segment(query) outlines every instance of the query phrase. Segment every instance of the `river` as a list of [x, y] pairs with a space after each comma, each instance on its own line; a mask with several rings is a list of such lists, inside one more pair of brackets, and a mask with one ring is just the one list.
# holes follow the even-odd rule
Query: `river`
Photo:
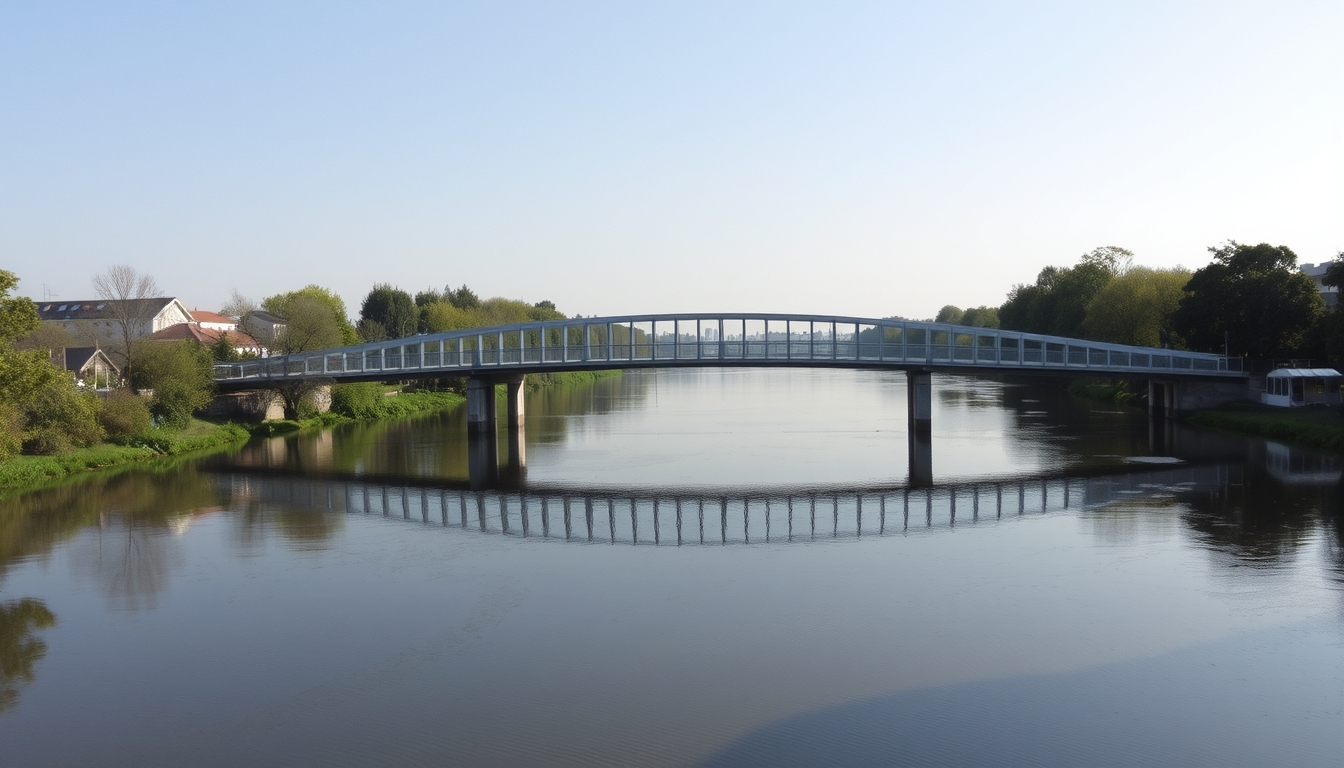
[[1051, 384], [934, 376], [933, 488], [908, 489], [903, 375], [825, 370], [651, 371], [528, 395], [525, 466], [486, 491], [473, 490], [462, 412], [268, 440], [167, 465], [109, 471], [0, 502], [0, 766], [471, 765], [1195, 765], [1336, 764], [1344, 750], [1344, 555], [1340, 458], [1157, 423], [1138, 411], [1078, 400]]

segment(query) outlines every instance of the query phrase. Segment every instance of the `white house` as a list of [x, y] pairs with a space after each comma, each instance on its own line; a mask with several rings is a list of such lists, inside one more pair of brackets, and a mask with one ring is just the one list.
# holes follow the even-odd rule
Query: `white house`
[[141, 338], [177, 324], [191, 322], [191, 314], [178, 299], [171, 297], [158, 297], [139, 300], [118, 301], [92, 300], [65, 302], [47, 302], [38, 305], [39, 315], [43, 321], [61, 325], [76, 338], [85, 340], [121, 337], [122, 317], [129, 320], [132, 338]]

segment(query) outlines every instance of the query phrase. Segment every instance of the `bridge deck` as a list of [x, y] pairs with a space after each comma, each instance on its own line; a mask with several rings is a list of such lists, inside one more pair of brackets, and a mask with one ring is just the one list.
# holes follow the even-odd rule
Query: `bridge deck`
[[215, 366], [215, 376], [224, 389], [240, 389], [279, 380], [325, 379], [354, 381], [375, 379], [456, 376], [497, 377], [531, 373], [649, 367], [760, 366], [920, 369], [955, 371], [1048, 372], [1119, 377], [1245, 377], [1238, 359], [1211, 354], [1113, 344], [1062, 337], [922, 322], [814, 315], [752, 314], [686, 314], [580, 318], [455, 331]]

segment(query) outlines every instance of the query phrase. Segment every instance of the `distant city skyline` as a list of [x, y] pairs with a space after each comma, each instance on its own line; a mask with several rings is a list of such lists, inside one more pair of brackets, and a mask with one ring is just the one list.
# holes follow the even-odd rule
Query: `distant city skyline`
[[1328, 2], [1030, 3], [897, 4], [360, 4], [9, 3], [0, 14], [0, 267], [17, 272], [22, 295], [70, 301], [95, 298], [90, 278], [115, 263], [131, 264], [191, 308], [218, 310], [235, 288], [255, 300], [315, 282], [342, 295], [353, 317], [374, 282], [411, 291], [467, 284], [482, 296], [551, 301], [566, 314], [745, 311], [932, 317], [941, 305], [994, 305], [1048, 264], [1069, 265], [1096, 246], [1125, 246], [1141, 265], [1200, 267], [1210, 259], [1205, 249], [1229, 239], [1287, 245], [1306, 263], [1327, 261], [1344, 248], [1344, 4]]

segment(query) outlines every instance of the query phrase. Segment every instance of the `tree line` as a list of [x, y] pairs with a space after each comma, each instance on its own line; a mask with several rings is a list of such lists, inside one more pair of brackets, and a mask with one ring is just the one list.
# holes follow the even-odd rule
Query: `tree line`
[[[937, 321], [1144, 346], [1223, 352], [1255, 358], [1292, 357], [1328, 358], [1337, 363], [1344, 362], [1344, 309], [1327, 307], [1311, 278], [1298, 269], [1296, 254], [1286, 246], [1263, 243], [1252, 245], [1230, 241], [1209, 248], [1212, 262], [1193, 272], [1181, 267], [1165, 269], [1134, 265], [1132, 251], [1114, 246], [1098, 248], [1082, 256], [1072, 267], [1047, 266], [1039, 272], [1034, 283], [1014, 285], [1002, 306], [963, 311], [949, 304], [940, 310]], [[1323, 284], [1344, 287], [1344, 255], [1342, 251], [1328, 267]]]

